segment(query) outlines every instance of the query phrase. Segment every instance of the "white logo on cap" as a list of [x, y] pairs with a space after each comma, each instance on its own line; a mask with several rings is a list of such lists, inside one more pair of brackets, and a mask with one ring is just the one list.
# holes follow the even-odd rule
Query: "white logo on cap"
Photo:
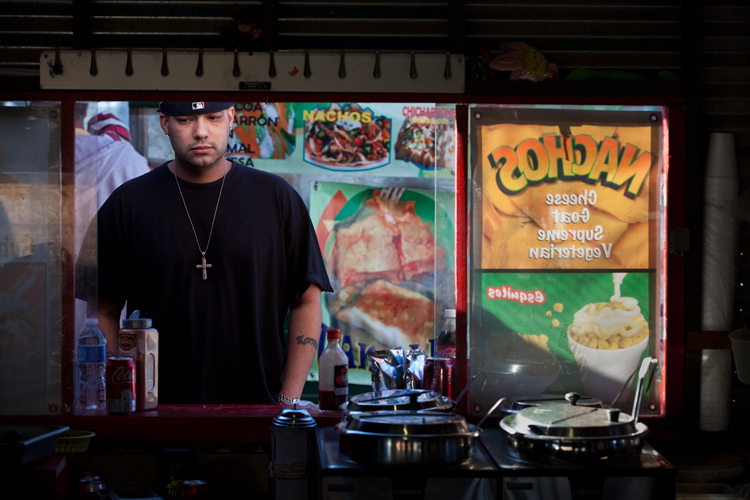
[[193, 102], [192, 105], [192, 109], [195, 110], [204, 109], [204, 102]]

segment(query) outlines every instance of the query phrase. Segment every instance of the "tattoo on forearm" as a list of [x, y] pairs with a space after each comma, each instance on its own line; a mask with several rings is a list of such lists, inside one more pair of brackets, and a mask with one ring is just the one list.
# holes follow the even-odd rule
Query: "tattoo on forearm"
[[316, 350], [318, 347], [318, 343], [314, 338], [308, 337], [303, 336], [305, 335], [296, 336], [297, 344], [303, 345], [306, 344], [311, 344]]

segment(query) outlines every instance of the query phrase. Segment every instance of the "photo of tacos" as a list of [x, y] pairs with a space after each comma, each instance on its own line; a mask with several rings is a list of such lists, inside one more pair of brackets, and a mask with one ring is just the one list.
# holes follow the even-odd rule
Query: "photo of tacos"
[[304, 161], [325, 168], [335, 170], [364, 170], [384, 166], [390, 162], [391, 129], [391, 119], [384, 116], [377, 116], [369, 109], [362, 109], [358, 104], [333, 104], [327, 109], [315, 109], [305, 112], [304, 151]]

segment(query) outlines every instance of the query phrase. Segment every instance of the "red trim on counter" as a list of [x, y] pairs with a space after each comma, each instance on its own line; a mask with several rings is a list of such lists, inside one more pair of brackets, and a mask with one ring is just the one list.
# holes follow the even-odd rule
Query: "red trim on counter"
[[[159, 405], [156, 409], [119, 416], [20, 416], [8, 415], [0, 416], [0, 425], [65, 425], [74, 430], [84, 430], [96, 433], [91, 443], [120, 443], [124, 442], [163, 443], [188, 442], [203, 443], [261, 443], [270, 442], [270, 425], [283, 407], [278, 405]], [[315, 409], [307, 409], [319, 427], [333, 426], [343, 419], [345, 413], [337, 412], [318, 413]]]

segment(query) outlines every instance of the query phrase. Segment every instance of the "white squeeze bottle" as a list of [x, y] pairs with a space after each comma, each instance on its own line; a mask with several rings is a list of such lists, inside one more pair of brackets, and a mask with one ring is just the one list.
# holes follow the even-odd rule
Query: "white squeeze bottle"
[[78, 339], [77, 346], [77, 372], [76, 400], [74, 412], [77, 415], [94, 414], [106, 411], [106, 385], [107, 341], [98, 326], [98, 318], [86, 318], [85, 327]]
[[340, 345], [340, 329], [328, 329], [327, 334], [328, 345], [319, 357], [319, 407], [323, 410], [338, 410], [340, 406], [348, 400], [348, 359]]

